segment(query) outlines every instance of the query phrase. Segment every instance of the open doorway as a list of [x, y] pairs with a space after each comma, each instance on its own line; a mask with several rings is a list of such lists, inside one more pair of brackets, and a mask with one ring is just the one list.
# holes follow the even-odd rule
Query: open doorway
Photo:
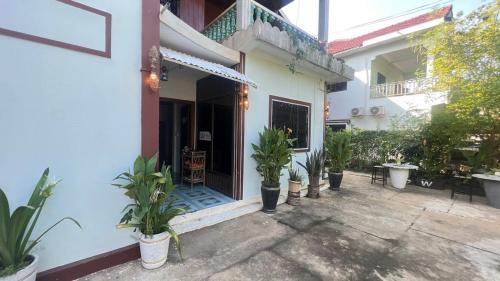
[[236, 83], [227, 79], [212, 75], [197, 81], [197, 128], [199, 136], [197, 140], [197, 149], [206, 151], [206, 183], [207, 187], [211, 188], [231, 198], [235, 198], [234, 175], [234, 160], [235, 148], [234, 143], [235, 123]]
[[194, 140], [195, 103], [190, 101], [161, 98], [160, 103], [159, 144], [159, 162], [171, 167], [171, 171], [174, 183], [180, 183], [182, 164], [182, 149], [185, 147], [193, 148]]

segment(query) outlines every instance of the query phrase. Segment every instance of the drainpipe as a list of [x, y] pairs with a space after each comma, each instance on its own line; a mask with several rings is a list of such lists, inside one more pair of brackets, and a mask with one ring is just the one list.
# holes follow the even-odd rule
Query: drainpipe
[[329, 18], [329, 0], [319, 0], [319, 4], [318, 31], [318, 38], [320, 42], [324, 44], [328, 43]]

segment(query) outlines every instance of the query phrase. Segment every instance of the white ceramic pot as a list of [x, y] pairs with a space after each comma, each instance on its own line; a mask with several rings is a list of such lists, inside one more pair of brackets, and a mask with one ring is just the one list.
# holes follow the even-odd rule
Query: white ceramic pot
[[293, 181], [289, 180], [289, 191], [292, 192], [297, 193], [295, 192], [300, 192], [301, 186], [301, 182], [295, 181]]
[[490, 205], [496, 208], [500, 208], [500, 181], [489, 180], [485, 180], [483, 184], [483, 186], [485, 190], [486, 196]]
[[139, 240], [142, 266], [147, 269], [154, 269], [160, 267], [165, 263], [167, 259], [170, 239], [168, 232], [165, 232], [151, 236], [146, 237], [143, 233]]
[[39, 258], [37, 255], [33, 254], [30, 256], [34, 256], [34, 260], [26, 267], [12, 275], [0, 278], [0, 281], [35, 281], [36, 279], [38, 264]]
[[390, 168], [389, 170], [391, 181], [392, 186], [399, 189], [404, 189], [407, 183], [408, 178], [409, 174], [409, 170], [408, 169], [404, 169]]

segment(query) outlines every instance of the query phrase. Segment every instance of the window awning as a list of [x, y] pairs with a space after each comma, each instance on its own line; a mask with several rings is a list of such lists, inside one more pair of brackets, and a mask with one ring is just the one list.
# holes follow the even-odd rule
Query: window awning
[[170, 49], [164, 47], [160, 47], [160, 52], [164, 60], [172, 62], [192, 68], [215, 75], [232, 80], [238, 82], [252, 86], [257, 88], [257, 84], [246, 76], [228, 67], [215, 63], [199, 58], [183, 53]]

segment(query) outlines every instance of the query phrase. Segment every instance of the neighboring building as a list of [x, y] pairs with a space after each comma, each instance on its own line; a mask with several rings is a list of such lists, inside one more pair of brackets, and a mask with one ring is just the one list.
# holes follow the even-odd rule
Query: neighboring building
[[[363, 129], [372, 130], [387, 129], [391, 127], [391, 119], [409, 115], [425, 115], [429, 113], [432, 106], [446, 102], [446, 93], [440, 92], [431, 92], [429, 89], [433, 82], [431, 66], [432, 58], [417, 54], [409, 36], [429, 29], [443, 22], [452, 18], [452, 7], [448, 6], [375, 31], [350, 39], [335, 40], [329, 43], [329, 50], [335, 57], [343, 60], [355, 69], [355, 77], [353, 81], [334, 84], [329, 90], [328, 98], [330, 109], [328, 123], [337, 129], [351, 126]], [[417, 76], [417, 71], [423, 74]]]
[[[0, 132], [0, 183], [13, 207], [25, 203], [43, 169], [50, 166], [52, 176], [62, 180], [42, 213], [40, 229], [62, 216], [73, 216], [83, 225], [81, 231], [66, 223], [45, 237], [37, 251], [41, 258], [40, 280], [75, 277], [138, 257], [138, 247], [132, 232], [114, 228], [121, 217], [120, 211], [128, 202], [122, 191], [111, 186], [113, 178], [130, 167], [137, 155], [150, 156], [159, 151], [161, 161], [171, 165], [176, 179], [182, 176], [181, 150], [186, 146], [207, 152], [206, 197], [192, 197], [199, 201], [198, 209], [215, 206], [219, 199], [228, 204], [183, 215], [175, 219], [174, 227], [181, 233], [260, 209], [260, 178], [253, 162], [251, 143], [258, 143], [258, 134], [266, 126], [287, 126], [298, 139], [294, 161], [304, 161], [306, 151], [322, 147], [324, 134], [326, 88], [333, 84], [353, 80], [354, 70], [319, 49], [319, 41], [279, 16], [278, 11], [292, 0], [205, 0], [159, 1], [145, 0], [132, 2], [83, 0], [79, 2], [59, 0], [55, 1], [5, 1], [0, 4], [0, 62]], [[298, 47], [307, 51], [304, 58], [294, 63]], [[286, 196], [287, 180], [282, 176], [282, 195]], [[325, 28], [328, 15], [322, 15], [320, 26]], [[295, 74], [289, 70], [295, 64]]]

